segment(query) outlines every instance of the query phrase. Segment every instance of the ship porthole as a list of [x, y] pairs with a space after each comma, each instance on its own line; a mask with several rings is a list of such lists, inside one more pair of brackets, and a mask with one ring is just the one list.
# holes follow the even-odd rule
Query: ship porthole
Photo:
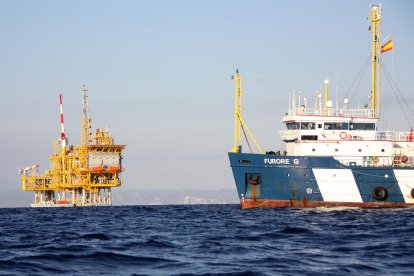
[[358, 152], [361, 152], [363, 150], [359, 149], [358, 148]]
[[385, 150], [383, 149], [381, 149], [381, 152], [385, 152]]
[[388, 193], [386, 189], [382, 187], [376, 187], [373, 191], [373, 196], [376, 200], [383, 201], [388, 197]]

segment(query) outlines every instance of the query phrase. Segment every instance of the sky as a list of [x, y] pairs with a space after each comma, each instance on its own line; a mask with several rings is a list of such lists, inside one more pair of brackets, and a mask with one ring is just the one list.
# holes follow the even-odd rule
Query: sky
[[[227, 154], [233, 145], [234, 84], [230, 79], [237, 68], [245, 80], [244, 118], [264, 150], [283, 150], [284, 146], [278, 132], [284, 128], [279, 121], [287, 110], [289, 93], [296, 91], [311, 99], [326, 77], [330, 77], [332, 96], [339, 99], [354, 91], [349, 89], [369, 55], [371, 35], [368, 31], [367, 12], [373, 1], [361, 0], [339, 1], [334, 0], [294, 1], [157, 1], [83, 1], [79, 0], [65, 1], [11, 1], [0, 0], [0, 144], [2, 155], [0, 162], [0, 191], [21, 189], [18, 168], [39, 163], [41, 173], [49, 168], [48, 156], [53, 153], [53, 142], [60, 136], [59, 109], [59, 93], [63, 94], [66, 133], [70, 144], [79, 144], [82, 106], [82, 85], [86, 85], [89, 92], [89, 108], [93, 131], [99, 127], [108, 127], [116, 143], [127, 145], [124, 155], [123, 190], [170, 189], [234, 189], [234, 184]], [[383, 38], [391, 34], [395, 49], [383, 56], [383, 61], [392, 72], [400, 90], [410, 105], [414, 102], [411, 86], [414, 37], [414, 1], [405, 0], [382, 1], [383, 15]], [[383, 83], [383, 126], [393, 130], [408, 130], [414, 123], [403, 121], [389, 84]], [[357, 92], [363, 104], [369, 93], [369, 71]]]

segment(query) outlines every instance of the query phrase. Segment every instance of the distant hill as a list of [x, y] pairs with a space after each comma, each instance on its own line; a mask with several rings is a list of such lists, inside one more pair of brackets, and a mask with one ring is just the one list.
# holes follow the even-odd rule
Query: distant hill
[[[239, 203], [236, 191], [231, 189], [211, 190], [137, 190], [115, 189], [112, 191], [113, 197], [113, 205], [157, 205], [180, 204], [235, 204]], [[34, 196], [34, 192], [24, 192], [19, 190], [0, 191], [0, 208], [15, 207], [30, 207], [30, 203], [32, 203]]]
[[236, 190], [223, 189], [221, 190], [142, 190], [118, 190], [113, 192], [113, 199], [114, 205], [156, 205], [179, 204], [230, 204], [239, 203]]

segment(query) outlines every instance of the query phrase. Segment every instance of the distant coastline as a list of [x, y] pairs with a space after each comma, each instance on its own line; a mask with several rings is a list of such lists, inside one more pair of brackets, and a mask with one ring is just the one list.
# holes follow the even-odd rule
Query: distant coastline
[[[113, 206], [134, 205], [160, 205], [183, 204], [238, 204], [239, 202], [234, 189], [201, 190], [201, 189], [168, 190], [163, 190], [159, 189], [155, 190], [136, 190], [121, 189], [113, 192]], [[0, 208], [30, 207], [30, 203], [33, 199], [33, 193], [22, 193], [20, 189], [13, 190], [3, 191], [0, 194]]]

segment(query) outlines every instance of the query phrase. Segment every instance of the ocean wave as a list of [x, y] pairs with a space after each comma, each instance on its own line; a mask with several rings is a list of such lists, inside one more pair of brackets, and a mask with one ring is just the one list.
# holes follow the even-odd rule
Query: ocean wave
[[99, 208], [7, 209], [0, 212], [0, 274], [15, 275], [29, 274], [46, 275], [66, 274], [75, 275], [115, 274], [120, 275], [294, 275], [393, 274], [406, 274], [412, 271], [412, 251], [414, 224], [413, 219], [414, 209], [331, 209], [311, 208], [307, 209], [293, 208], [242, 210], [236, 205], [138, 206]]

